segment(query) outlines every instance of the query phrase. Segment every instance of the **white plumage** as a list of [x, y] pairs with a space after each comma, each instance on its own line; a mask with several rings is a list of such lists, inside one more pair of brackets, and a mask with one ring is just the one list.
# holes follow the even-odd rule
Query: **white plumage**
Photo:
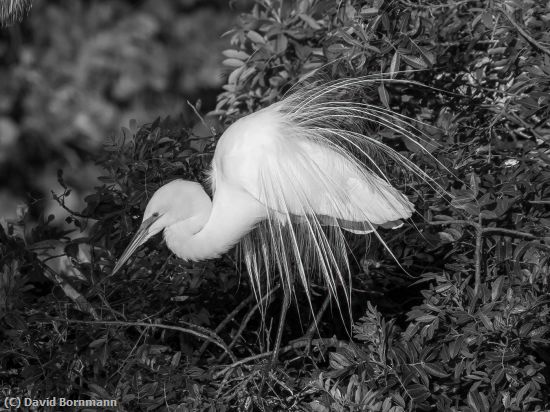
[[349, 276], [347, 253], [343, 230], [359, 234], [376, 233], [377, 226], [397, 228], [412, 215], [414, 208], [407, 198], [390, 184], [382, 166], [388, 162], [427, 181], [431, 180], [414, 164], [394, 150], [367, 134], [367, 124], [377, 124], [392, 130], [406, 139], [414, 139], [417, 132], [408, 125], [405, 117], [350, 97], [375, 83], [371, 78], [341, 80], [321, 85], [305, 86], [281, 101], [238, 120], [225, 131], [216, 146], [209, 177], [213, 195], [212, 202], [199, 183], [177, 180], [160, 188], [152, 197], [145, 211], [143, 224], [115, 267], [117, 272], [138, 246], [163, 229], [167, 246], [180, 258], [195, 261], [217, 257], [240, 242], [257, 297], [271, 284], [270, 275], [279, 273], [287, 295], [292, 289], [295, 275], [308, 292], [310, 275], [316, 273], [323, 278], [331, 293]]

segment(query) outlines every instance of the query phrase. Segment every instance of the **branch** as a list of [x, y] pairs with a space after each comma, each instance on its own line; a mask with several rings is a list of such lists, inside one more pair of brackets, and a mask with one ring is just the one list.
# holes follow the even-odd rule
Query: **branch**
[[514, 20], [507, 12], [499, 8], [498, 10], [507, 18], [512, 25], [520, 34], [522, 36], [526, 39], [528, 43], [537, 48], [549, 56], [550, 56], [550, 49], [548, 49], [536, 40], [524, 29], [517, 23]]
[[[280, 285], [277, 285], [258, 302], [256, 304], [247, 314], [241, 323], [240, 327], [227, 348], [232, 349], [238, 340], [241, 336], [248, 323], [254, 314], [260, 307], [261, 304], [268, 299], [270, 299], [275, 292], [280, 288]], [[225, 355], [223, 354], [218, 358], [217, 362], [220, 363], [223, 359]]]
[[321, 307], [315, 317], [313, 321], [306, 332], [305, 337], [308, 341], [311, 341], [315, 332], [318, 328], [318, 324], [319, 324], [321, 320], [323, 315], [328, 307], [331, 297], [330, 292], [326, 297]]
[[73, 216], [79, 217], [85, 219], [90, 219], [91, 217], [87, 215], [84, 215], [78, 212], [76, 212], [67, 207], [64, 200], [65, 196], [64, 194], [62, 195], [58, 195], [52, 190], [51, 192], [54, 200], [59, 204], [62, 208]]
[[[236, 358], [219, 337], [212, 337], [200, 332], [190, 329], [177, 326], [160, 324], [155, 324], [144, 322], [109, 321], [102, 320], [92, 321], [59, 318], [55, 317], [48, 319], [51, 321], [55, 321], [78, 324], [93, 325], [109, 325], [129, 327], [137, 327], [156, 328], [176, 331], [194, 336], [208, 341], [218, 346], [224, 350], [233, 362], [237, 362]], [[50, 322], [43, 321], [39, 321], [39, 323], [47, 324]]]
[[481, 229], [483, 233], [499, 233], [510, 236], [515, 237], [519, 237], [531, 240], [539, 240], [540, 238], [532, 234], [515, 230], [501, 228], [495, 227], [496, 228], [490, 227], [489, 227]]
[[480, 214], [478, 221], [478, 227], [476, 227], [475, 248], [474, 262], [475, 266], [475, 276], [474, 297], [474, 301], [477, 296], [481, 285], [481, 263], [482, 253], [483, 233], [484, 229], [482, 227], [482, 219]]
[[532, 240], [540, 240], [541, 238], [533, 234], [516, 230], [496, 227], [483, 227], [477, 222], [466, 220], [450, 220], [446, 221], [438, 221], [424, 222], [428, 225], [441, 225], [458, 224], [462, 224], [467, 225], [479, 230], [480, 229], [483, 234], [499, 233], [513, 237], [518, 237], [527, 239]]
[[[235, 317], [238, 312], [247, 305], [251, 302], [254, 297], [255, 296], [251, 295], [244, 300], [232, 311], [228, 314], [222, 322], [218, 325], [214, 331], [217, 335], [221, 330], [223, 330], [228, 323]], [[199, 350], [198, 358], [201, 358], [203, 354], [206, 350], [208, 346], [209, 342], [205, 341]]]
[[66, 297], [73, 301], [79, 311], [87, 313], [92, 316], [96, 320], [100, 319], [94, 308], [85, 297], [76, 290], [69, 281], [61, 277], [57, 272], [52, 269], [44, 262], [39, 259], [37, 259], [44, 271], [43, 273], [46, 278], [58, 286], [62, 289]]
[[471, 226], [475, 228], [479, 228], [479, 224], [476, 222], [468, 220], [447, 220], [443, 221], [431, 221], [425, 222], [425, 224], [430, 225], [443, 225], [458, 224], [462, 224]]
[[[331, 338], [322, 338], [311, 340], [305, 339], [297, 340], [286, 346], [281, 348], [279, 352], [281, 354], [297, 349], [310, 346], [319, 346], [340, 348], [349, 346], [347, 342], [338, 340], [335, 337]], [[255, 360], [261, 359], [272, 356], [274, 351], [269, 351], [263, 353], [251, 356], [237, 361], [218, 372], [213, 375], [213, 379], [217, 379], [229, 371], [239, 366]]]

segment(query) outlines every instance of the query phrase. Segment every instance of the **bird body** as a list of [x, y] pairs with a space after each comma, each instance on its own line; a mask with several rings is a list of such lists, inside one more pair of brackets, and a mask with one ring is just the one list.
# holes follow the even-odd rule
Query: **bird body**
[[[177, 256], [185, 260], [199, 261], [218, 257], [229, 250], [261, 220], [266, 215], [260, 204], [241, 188], [224, 184], [218, 187], [211, 207], [205, 208], [206, 212], [202, 211], [184, 220], [167, 227], [164, 234], [167, 245]], [[174, 184], [180, 186], [185, 190], [186, 181], [175, 181]]]
[[274, 104], [238, 120], [227, 129], [217, 143], [209, 176], [213, 196], [212, 202], [200, 184], [179, 180], [168, 183], [154, 193], [145, 211], [142, 226], [114, 268], [115, 273], [140, 244], [162, 230], [169, 249], [182, 259], [196, 261], [218, 257], [239, 242], [242, 247], [253, 287], [258, 297], [271, 282], [270, 275], [278, 271], [286, 291], [292, 290], [295, 273], [308, 293], [311, 272], [319, 273], [333, 294], [338, 284], [345, 284], [344, 275], [349, 275], [346, 244], [342, 231], [364, 234], [374, 232], [379, 227], [397, 228], [412, 215], [414, 208], [405, 196], [392, 186], [378, 163], [378, 159], [389, 159], [402, 168], [428, 180], [420, 169], [398, 153], [365, 133], [364, 122], [375, 122], [409, 138], [413, 135], [403, 124], [403, 118], [388, 110], [342, 97], [342, 92], [371, 85], [371, 78], [345, 80], [305, 88]]

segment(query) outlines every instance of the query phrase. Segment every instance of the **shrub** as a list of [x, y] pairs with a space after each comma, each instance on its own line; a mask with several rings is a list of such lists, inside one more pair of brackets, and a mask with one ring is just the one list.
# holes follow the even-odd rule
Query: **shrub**
[[[407, 277], [387, 253], [373, 247], [354, 277], [354, 309], [361, 312], [350, 336], [333, 328], [341, 319], [325, 314], [309, 352], [305, 340], [290, 341], [283, 349], [282, 364], [270, 374], [263, 398], [258, 395], [267, 348], [254, 301], [248, 296], [246, 280], [238, 281], [238, 264], [229, 255], [218, 261], [192, 265], [175, 259], [159, 242], [149, 242], [116, 278], [109, 277], [113, 262], [137, 227], [147, 199], [158, 186], [176, 176], [202, 181], [217, 137], [197, 138], [186, 127], [164, 120], [139, 128], [133, 123], [120, 139], [109, 141], [99, 162], [106, 171], [83, 211], [69, 218], [83, 236], [70, 240], [47, 219], [33, 231], [26, 229], [24, 215], [1, 232], [0, 321], [3, 327], [0, 360], [3, 380], [15, 394], [29, 390], [35, 397], [64, 393], [75, 397], [117, 398], [130, 410], [251, 409], [256, 405], [275, 410], [353, 410], [376, 411], [427, 410], [485, 411], [494, 410], [544, 410], [550, 407], [547, 391], [550, 306], [548, 300], [549, 238], [548, 83], [549, 68], [545, 8], [533, 2], [464, 2], [454, 3], [302, 0], [292, 6], [286, 2], [258, 2], [233, 33], [225, 64], [233, 68], [216, 111], [230, 119], [272, 102], [313, 69], [335, 77], [382, 73], [408, 80], [404, 84], [382, 83], [373, 99], [418, 120], [418, 127], [434, 141], [433, 153], [453, 174], [440, 173], [438, 180], [454, 197], [451, 202], [430, 193], [429, 188], [412, 183], [405, 188], [418, 210], [413, 222], [387, 243], [412, 278]], [[71, 257], [77, 278], [51, 272], [46, 253]], [[388, 130], [380, 129], [380, 137], [417, 163], [422, 159], [416, 147], [396, 141]], [[285, 336], [302, 336], [301, 326], [289, 323]], [[60, 174], [63, 191], [57, 198], [62, 204], [70, 194]]]

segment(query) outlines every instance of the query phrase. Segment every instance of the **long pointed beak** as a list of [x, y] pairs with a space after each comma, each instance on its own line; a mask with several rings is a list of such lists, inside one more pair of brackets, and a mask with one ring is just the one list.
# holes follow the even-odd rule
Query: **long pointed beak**
[[146, 242], [151, 236], [155, 234], [150, 232], [149, 230], [152, 224], [160, 218], [160, 216], [152, 216], [146, 220], [143, 221], [130, 243], [124, 251], [117, 262], [112, 272], [111, 276], [115, 275], [132, 255], [136, 250], [139, 246]]

